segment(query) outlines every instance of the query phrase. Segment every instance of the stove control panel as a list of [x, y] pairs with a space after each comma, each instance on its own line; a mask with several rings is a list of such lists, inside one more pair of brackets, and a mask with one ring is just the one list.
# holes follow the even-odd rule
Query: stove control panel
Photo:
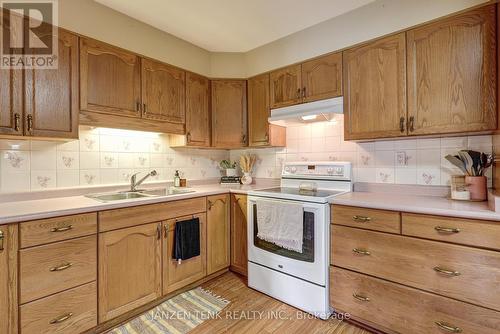
[[346, 180], [350, 180], [351, 176], [351, 162], [330, 162], [285, 162], [282, 171], [282, 177], [287, 178], [303, 178], [312, 179], [316, 178], [321, 179]]

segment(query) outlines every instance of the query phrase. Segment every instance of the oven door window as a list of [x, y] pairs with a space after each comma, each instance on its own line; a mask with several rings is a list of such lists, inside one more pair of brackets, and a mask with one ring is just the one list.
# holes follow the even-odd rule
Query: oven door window
[[257, 237], [258, 232], [257, 215], [257, 205], [253, 204], [253, 228], [254, 233], [253, 240], [254, 246], [266, 251], [289, 258], [305, 262], [314, 262], [314, 224], [315, 216], [313, 212], [304, 211], [303, 216], [303, 240], [302, 253], [283, 248], [273, 243], [261, 239]]

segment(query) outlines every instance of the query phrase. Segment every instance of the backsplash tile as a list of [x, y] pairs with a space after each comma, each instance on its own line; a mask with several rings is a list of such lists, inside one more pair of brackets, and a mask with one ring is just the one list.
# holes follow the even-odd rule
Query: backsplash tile
[[107, 184], [128, 184], [132, 174], [140, 172], [140, 178], [154, 168], [159, 174], [147, 181], [164, 181], [172, 179], [176, 169], [180, 170], [181, 174], [191, 179], [213, 178], [220, 176], [219, 161], [229, 158], [229, 151], [222, 150], [173, 149], [169, 147], [167, 136], [154, 133], [86, 127], [81, 125], [79, 139], [70, 142], [0, 139], [0, 192], [21, 192], [57, 188], [61, 188]]
[[[315, 160], [348, 161], [353, 162], [353, 177], [355, 182], [366, 182], [427, 185], [449, 185], [451, 175], [461, 172], [443, 157], [447, 154], [455, 154], [462, 149], [470, 149], [492, 153], [492, 137], [488, 135], [484, 136], [408, 139], [386, 140], [370, 142], [347, 142], [343, 140], [343, 115], [338, 115], [335, 122], [315, 123], [308, 125], [287, 128], [287, 148], [277, 148], [241, 150], [233, 150], [230, 155], [232, 160], [238, 161], [241, 154], [249, 152], [257, 155], [257, 161], [253, 175], [264, 178], [273, 177], [279, 177], [283, 161], [311, 161]], [[487, 174], [491, 183], [491, 169]], [[274, 160], [274, 165], [268, 162]]]

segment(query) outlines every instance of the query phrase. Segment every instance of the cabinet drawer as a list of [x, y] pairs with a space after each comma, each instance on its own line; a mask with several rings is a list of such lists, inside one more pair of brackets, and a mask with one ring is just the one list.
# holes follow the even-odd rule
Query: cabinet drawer
[[78, 237], [94, 234], [97, 232], [97, 213], [84, 214], [31, 221], [20, 224], [20, 238], [21, 248], [25, 248]]
[[334, 205], [331, 212], [331, 220], [333, 224], [360, 228], [399, 234], [401, 231], [400, 214], [399, 212], [380, 210], [355, 207]]
[[334, 265], [375, 276], [482, 306], [500, 310], [500, 294], [495, 293], [500, 285], [500, 253], [492, 251], [420, 239], [333, 225], [331, 229], [331, 258]]
[[96, 291], [97, 285], [93, 282], [88, 284], [56, 294], [24, 305], [20, 307], [20, 320], [21, 334], [42, 334], [46, 333], [55, 334], [69, 333], [68, 334], [80, 333], [96, 326], [97, 326], [97, 295]]
[[204, 212], [206, 212], [206, 197], [198, 197], [189, 199], [157, 204], [139, 206], [128, 208], [117, 209], [99, 212], [99, 232], [109, 231], [122, 228], [135, 226], [164, 220]]
[[[350, 313], [354, 319], [358, 320], [390, 333], [419, 334], [441, 334], [451, 332], [452, 327], [456, 327], [466, 334], [489, 334], [500, 333], [500, 312], [472, 305], [403, 286], [375, 278], [334, 267], [330, 267], [330, 305], [339, 311]], [[448, 331], [441, 327], [437, 323], [450, 327]]]
[[406, 235], [444, 241], [461, 244], [500, 250], [500, 223], [477, 220], [464, 219], [448, 217], [402, 213], [402, 233]]
[[97, 236], [90, 236], [22, 250], [20, 252], [20, 298], [21, 304], [86, 283], [96, 280], [96, 269], [97, 265], [96, 260]]

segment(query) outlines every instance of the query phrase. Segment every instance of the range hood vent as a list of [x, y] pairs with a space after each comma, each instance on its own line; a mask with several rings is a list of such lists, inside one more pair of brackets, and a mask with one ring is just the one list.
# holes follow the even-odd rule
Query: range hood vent
[[338, 97], [312, 102], [300, 104], [292, 106], [274, 109], [271, 110], [271, 116], [268, 120], [272, 124], [283, 126], [303, 125], [314, 122], [323, 121], [334, 121], [336, 114], [343, 114], [343, 97]]

